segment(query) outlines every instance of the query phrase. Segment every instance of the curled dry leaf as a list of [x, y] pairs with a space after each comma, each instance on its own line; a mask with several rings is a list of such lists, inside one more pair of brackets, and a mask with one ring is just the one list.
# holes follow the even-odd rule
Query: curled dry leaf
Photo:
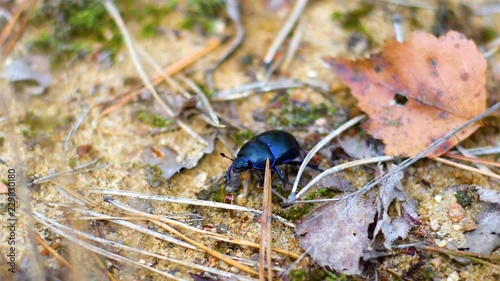
[[143, 161], [149, 165], [156, 166], [162, 170], [164, 179], [168, 179], [178, 172], [183, 168], [189, 169], [195, 167], [203, 156], [204, 155], [213, 151], [214, 147], [214, 141], [217, 133], [212, 133], [205, 138], [209, 145], [205, 147], [201, 147], [193, 140], [188, 138], [185, 143], [193, 142], [190, 146], [186, 145], [185, 147], [191, 147], [194, 149], [187, 151], [186, 149], [177, 151], [167, 146], [163, 146], [159, 148], [146, 147], [142, 154]]
[[7, 64], [4, 75], [9, 82], [14, 83], [28, 81], [35, 81], [36, 86], [31, 85], [25, 87], [26, 92], [32, 95], [38, 95], [43, 93], [50, 84], [52, 78], [50, 70], [50, 61], [47, 56], [39, 55], [28, 55], [23, 57], [12, 60]]
[[300, 240], [301, 246], [320, 266], [329, 266], [339, 272], [347, 274], [361, 274], [360, 259], [370, 243], [368, 236], [368, 227], [374, 220], [376, 210], [374, 201], [355, 197], [355, 198], [327, 204], [320, 207], [310, 214], [301, 224], [297, 226], [297, 232], [301, 236]]
[[[447, 35], [437, 38], [427, 33], [415, 32], [410, 40], [403, 43], [394, 40], [387, 42], [380, 53], [372, 55], [369, 59], [353, 61], [328, 57], [325, 60], [345, 84], [349, 86], [353, 94], [358, 100], [358, 107], [369, 115], [370, 119], [364, 125], [364, 129], [375, 138], [382, 139], [386, 146], [385, 153], [391, 155], [410, 156], [415, 154], [456, 127], [487, 109], [486, 101], [487, 93], [485, 88], [486, 78], [486, 62], [483, 56], [477, 49], [474, 43], [458, 32], [450, 31]], [[474, 132], [480, 125], [476, 123], [468, 126], [428, 155], [432, 157], [441, 155]]]

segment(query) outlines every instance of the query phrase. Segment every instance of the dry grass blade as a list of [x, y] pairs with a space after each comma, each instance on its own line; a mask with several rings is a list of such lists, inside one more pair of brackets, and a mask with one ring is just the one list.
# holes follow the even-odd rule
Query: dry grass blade
[[106, 167], [109, 163], [100, 164], [102, 165], [97, 165], [91, 168], [87, 168], [97, 163], [101, 159], [97, 159], [90, 162], [83, 164], [72, 169], [52, 174], [46, 175], [48, 176], [38, 178], [29, 183], [30, 186], [46, 182], [58, 177], [62, 175], [71, 175], [88, 172], [96, 170], [102, 168]]
[[364, 165], [372, 163], [378, 163], [383, 162], [390, 161], [395, 158], [391, 156], [381, 156], [377, 157], [366, 159], [357, 160], [342, 164], [331, 168], [326, 170], [319, 175], [314, 178], [296, 195], [296, 199], [300, 198], [311, 188], [320, 181], [326, 177], [331, 175], [339, 171], [357, 166]]
[[[87, 236], [87, 238], [97, 238], [77, 230], [75, 230], [60, 224], [51, 219], [44, 216], [38, 213], [34, 212], [33, 214], [35, 219], [40, 223], [50, 229], [55, 233], [65, 238], [69, 241], [83, 248], [116, 261], [146, 269], [156, 273], [173, 280], [183, 280], [169, 273], [144, 265], [140, 263], [123, 257], [119, 255], [102, 249], [84, 241], [79, 238], [79, 236]], [[41, 278], [36, 280], [42, 280]], [[66, 231], [62, 230], [65, 229]]]
[[227, 13], [235, 25], [236, 30], [236, 34], [235, 38], [231, 41], [230, 45], [226, 51], [217, 60], [212, 66], [207, 69], [205, 74], [206, 78], [207, 86], [209, 90], [213, 91], [215, 88], [213, 80], [213, 73], [230, 55], [236, 51], [243, 41], [245, 36], [245, 31], [242, 22], [241, 17], [240, 0], [226, 0], [226, 7]]
[[381, 182], [386, 180], [395, 174], [404, 170], [411, 165], [417, 161], [425, 157], [435, 149], [452, 137], [459, 131], [473, 123], [477, 122], [486, 116], [494, 112], [500, 108], [500, 103], [497, 103], [485, 111], [471, 119], [465, 123], [459, 126], [452, 130], [442, 137], [434, 142], [422, 151], [404, 161], [397, 166], [393, 169], [386, 173], [374, 179], [358, 190], [345, 197], [345, 199], [363, 194]]
[[[117, 8], [112, 1], [108, 0], [104, 0], [104, 5], [107, 11], [113, 19], [118, 27], [123, 37], [137, 71], [147, 89], [151, 92], [153, 96], [158, 103], [163, 109], [171, 118], [175, 117], [173, 110], [163, 101], [156, 91], [153, 85], [149, 80], [145, 72], [139, 59], [136, 51], [134, 47], [134, 44], [130, 35]], [[175, 118], [175, 121], [183, 130], [200, 143], [206, 146], [208, 143], [185, 123], [179, 119]]]
[[64, 266], [71, 270], [72, 271], [74, 271], [74, 267], [69, 264], [68, 261], [61, 256], [50, 246], [46, 243], [46, 242], [39, 234], [32, 230], [28, 230], [28, 231], [42, 247]]
[[33, 6], [37, 1], [35, 0], [31, 0], [27, 1], [23, 1], [21, 2], [19, 7], [12, 17], [8, 24], [6, 25], [4, 29], [0, 35], [0, 46], [4, 44], [11, 33], [23, 12]]
[[[173, 203], [185, 204], [192, 205], [209, 207], [218, 208], [237, 211], [250, 212], [258, 214], [262, 213], [261, 211], [240, 206], [209, 201], [175, 197], [157, 195], [145, 194], [136, 192], [120, 190], [114, 190], [97, 189], [93, 190], [88, 190], [87, 193], [90, 194], [95, 193], [107, 195], [114, 195], [132, 197], [142, 199], [161, 201]], [[289, 221], [277, 215], [273, 215], [273, 219], [275, 219], [288, 226], [293, 228], [296, 226]]]
[[266, 159], [266, 163], [264, 181], [263, 210], [261, 218], [261, 245], [259, 253], [259, 280], [264, 281], [266, 276], [265, 271], [266, 267], [268, 271], [267, 274], [268, 281], [272, 280], [272, 270], [271, 249], [272, 245], [271, 230], [272, 225], [271, 220], [272, 207], [271, 202], [272, 195], [271, 176], [270, 166], [269, 159]]
[[[203, 48], [189, 56], [175, 63], [170, 66], [161, 74], [152, 79], [152, 84], [156, 86], [163, 81], [165, 76], [170, 76], [177, 73], [181, 71], [195, 62], [221, 45], [221, 39], [215, 39], [208, 42]], [[130, 93], [128, 93], [116, 103], [109, 107], [105, 109], [101, 112], [101, 116], [107, 115], [114, 111], [120, 107], [126, 104], [138, 96], [147, 87], [142, 87], [135, 90]]]
[[74, 133], [75, 133], [83, 122], [83, 121], [90, 112], [92, 109], [92, 107], [87, 107], [82, 114], [83, 115], [80, 115], [73, 125], [64, 142], [64, 150], [67, 152], [69, 149], [69, 142]]
[[475, 163], [480, 163], [486, 165], [497, 167], [500, 167], [500, 163], [486, 160], [473, 157], [471, 157], [459, 155], [452, 153], [449, 153], [445, 154], [445, 156], [450, 158], [454, 158], [454, 159], [467, 161]]
[[434, 157], [436, 158], [430, 158], [438, 162], [452, 166], [465, 170], [477, 173], [483, 175], [488, 176], [495, 179], [500, 180], [500, 175], [496, 174], [492, 172], [483, 171], [479, 169], [465, 165], [458, 163], [445, 159], [438, 157]]
[[290, 195], [288, 198], [288, 202], [284, 202], [285, 205], [293, 204], [296, 199], [296, 193], [301, 176], [305, 169], [307, 165], [312, 158], [320, 149], [334, 138], [349, 128], [355, 125], [367, 117], [365, 115], [361, 115], [351, 119], [333, 131], [327, 136], [323, 139], [310, 150], [308, 154], [305, 158], [300, 167]]
[[251, 268], [244, 265], [214, 250], [209, 248], [202, 244], [188, 237], [172, 227], [169, 224], [182, 227], [190, 230], [208, 234], [208, 232], [183, 224], [174, 220], [172, 220], [159, 216], [139, 211], [110, 198], [105, 198], [105, 201], [112, 204], [117, 207], [129, 213], [139, 216], [144, 216], [147, 220], [177, 236], [183, 240], [211, 255], [218, 259], [219, 259], [239, 269], [251, 274], [258, 275], [258, 272], [257, 272]]
[[426, 245], [414, 245], [414, 247], [425, 250], [432, 251], [448, 255], [466, 258], [476, 263], [487, 265], [493, 268], [498, 271], [500, 271], [500, 266], [483, 260], [485, 258], [490, 259], [496, 261], [500, 261], [500, 256], [495, 255], [479, 254], [453, 250], [434, 247]]
[[277, 36], [275, 38], [264, 59], [264, 63], [267, 68], [272, 62], [276, 53], [281, 45], [293, 28], [298, 19], [303, 12], [304, 9], [308, 2], [308, 0], [298, 0], [295, 4], [293, 9]]

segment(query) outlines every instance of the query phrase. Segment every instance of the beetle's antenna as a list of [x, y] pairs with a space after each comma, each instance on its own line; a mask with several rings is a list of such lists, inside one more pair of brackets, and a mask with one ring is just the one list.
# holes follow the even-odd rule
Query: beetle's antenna
[[223, 153], [220, 153], [221, 156], [225, 158], [230, 159], [232, 161], [234, 161], [234, 159], [229, 157]]

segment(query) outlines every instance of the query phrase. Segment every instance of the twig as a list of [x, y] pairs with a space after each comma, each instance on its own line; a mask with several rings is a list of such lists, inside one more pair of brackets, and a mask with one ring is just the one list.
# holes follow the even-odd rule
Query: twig
[[398, 0], [381, 0], [392, 4], [414, 8], [418, 8], [431, 10], [435, 10], [437, 9], [435, 6], [427, 5], [424, 3], [420, 3], [420, 1], [416, 1]]
[[444, 156], [455, 159], [467, 161], [475, 163], [480, 163], [496, 167], [500, 167], [500, 163], [486, 160], [474, 157], [463, 156], [461, 155], [450, 153], [446, 153]]
[[[237, 211], [249, 212], [254, 213], [261, 214], [261, 211], [240, 206], [209, 201], [200, 200], [157, 195], [146, 194], [135, 192], [120, 190], [93, 189], [94, 190], [85, 191], [89, 194], [97, 193], [98, 194], [114, 195], [132, 197], [140, 199], [152, 200], [183, 204], [188, 205], [192, 205], [209, 207], [225, 209]], [[273, 215], [273, 219], [275, 219], [288, 226], [293, 228], [296, 226], [287, 220], [277, 215]]]
[[105, 198], [105, 201], [112, 204], [117, 207], [125, 211], [135, 215], [141, 215], [148, 219], [151, 222], [160, 227], [161, 227], [191, 244], [202, 250], [206, 253], [225, 262], [230, 265], [251, 274], [258, 275], [258, 272], [229, 258], [222, 254], [188, 237], [166, 223], [165, 222], [172, 223], [185, 228], [194, 230], [200, 232], [201, 230], [180, 223], [176, 221], [172, 220], [159, 216], [140, 211], [119, 202], [110, 198]]
[[226, 10], [228, 15], [235, 25], [236, 30], [236, 34], [235, 38], [231, 41], [230, 45], [226, 51], [217, 59], [215, 63], [206, 70], [205, 75], [208, 89], [212, 92], [215, 88], [213, 80], [213, 72], [240, 46], [244, 39], [245, 35], [245, 31], [242, 22], [241, 17], [240, 0], [226, 0]]
[[272, 280], [272, 272], [271, 247], [272, 243], [271, 232], [271, 213], [272, 215], [271, 207], [271, 196], [272, 198], [271, 192], [272, 188], [271, 183], [271, 177], [270, 164], [269, 159], [266, 159], [266, 163], [264, 179], [263, 210], [260, 220], [261, 222], [261, 245], [259, 253], [259, 280], [265, 281], [265, 273], [266, 263], [268, 271], [267, 276], [268, 280]]
[[15, 26], [22, 13], [28, 8], [28, 5], [32, 6], [36, 1], [35, 0], [31, 0], [29, 1], [23, 1], [21, 2], [19, 7], [14, 14], [9, 22], [5, 27], [1, 34], [0, 35], [0, 46], [4, 44], [6, 41], [10, 33], [11, 33]]
[[81, 165], [76, 167], [73, 169], [67, 170], [57, 173], [46, 175], [48, 176], [38, 178], [29, 183], [30, 186], [45, 182], [53, 179], [57, 177], [62, 175], [83, 173], [96, 170], [102, 168], [103, 168], [109, 165], [109, 163], [104, 163], [100, 165], [96, 165], [95, 167], [87, 169], [84, 168], [86, 168], [97, 163], [97, 162], [101, 160], [100, 158], [87, 163]]
[[113, 19], [118, 27], [125, 41], [126, 45], [136, 69], [143, 82], [146, 87], [152, 94], [155, 99], [160, 105], [170, 118], [174, 118], [175, 121], [179, 127], [200, 143], [204, 145], [208, 145], [207, 141], [200, 136], [181, 120], [175, 117], [173, 110], [163, 101], [156, 91], [154, 87], [148, 78], [145, 72], [139, 59], [135, 49], [134, 44], [130, 35], [117, 8], [111, 0], [103, 0], [104, 5], [107, 11]]
[[136, 45], [136, 48], [140, 54], [144, 59], [144, 60], [152, 66], [156, 72], [156, 77], [160, 77], [165, 81], [172, 87], [181, 93], [187, 100], [193, 96], [188, 92], [176, 81], [169, 75], [163, 71], [159, 64], [149, 54], [141, 45]]
[[266, 84], [261, 81], [254, 82], [236, 87], [235, 88], [222, 91], [216, 93], [211, 99], [212, 101], [216, 102], [234, 100], [244, 98], [249, 96], [255, 92], [261, 93], [283, 89], [294, 88], [300, 88], [305, 86], [305, 83], [291, 79], [277, 79], [279, 80], [269, 81]]
[[[500, 154], [500, 146], [495, 146], [497, 147], [481, 147], [477, 148], [465, 149], [467, 152], [475, 156], [486, 155], [496, 154]], [[451, 154], [455, 154], [458, 152], [456, 151], [452, 151], [448, 153]]]
[[285, 39], [292, 30], [303, 11], [309, 0], [297, 0], [292, 11], [278, 34], [275, 38], [264, 59], [264, 63], [266, 68], [270, 66], [271, 62], [272, 62], [277, 51], [280, 47]]
[[[190, 244], [172, 237], [155, 231], [149, 229], [139, 225], [117, 218], [113, 219], [106, 218], [105, 215], [97, 212], [79, 209], [74, 209], [81, 213], [89, 215], [94, 216], [94, 219], [104, 219], [108, 220], [113, 223], [132, 229], [136, 231], [156, 238], [168, 242], [184, 247], [191, 249], [196, 250], [196, 248]], [[142, 216], [141, 220], [146, 220]]]
[[[153, 79], [152, 84], [156, 86], [163, 81], [163, 76], [169, 76], [179, 72], [185, 68], [189, 66], [198, 60], [205, 55], [211, 52], [221, 44], [221, 39], [216, 39], [208, 42], [203, 48], [187, 57], [178, 61], [166, 69], [163, 74], [161, 74]], [[128, 93], [115, 104], [105, 109], [101, 113], [101, 117], [109, 114], [130, 101], [139, 95], [147, 87], [142, 87], [129, 93]]]
[[[99, 247], [95, 246], [80, 239], [77, 237], [84, 237], [88, 239], [93, 240], [99, 241], [102, 243], [108, 241], [104, 239], [92, 236], [79, 230], [73, 229], [58, 223], [53, 220], [46, 217], [41, 214], [34, 212], [33, 214], [36, 220], [50, 229], [55, 233], [65, 238], [79, 246], [88, 250], [116, 261], [125, 263], [137, 266], [154, 272], [171, 279], [176, 280], [182, 281], [183, 279], [177, 277], [167, 272], [162, 271], [152, 267], [147, 266], [138, 262], [128, 259], [117, 254], [104, 250]], [[119, 244], [115, 242], [110, 241], [106, 244], [115, 245], [120, 245], [129, 248], [134, 249], [134, 248]], [[61, 229], [63, 229], [74, 234], [69, 234]]]
[[49, 253], [64, 266], [72, 271], [74, 271], [74, 267], [72, 266], [50, 246], [49, 246], [43, 238], [36, 232], [34, 230], [28, 229], [28, 231], [43, 248]]
[[361, 115], [351, 119], [333, 131], [312, 148], [307, 155], [303, 161], [300, 167], [295, 180], [290, 196], [288, 198], [288, 202], [282, 202], [286, 205], [289, 204], [293, 204], [296, 198], [296, 193], [298, 185], [300, 178], [306, 167], [309, 162], [312, 158], [322, 147], [328, 143], [335, 137], [341, 134], [341, 133], [355, 125], [361, 121], [367, 116]]
[[425, 157], [430, 153], [449, 139], [455, 136], [455, 134], [464, 128], [480, 120], [486, 116], [494, 112], [500, 108], [500, 103], [497, 103], [483, 112], [471, 119], [465, 123], [455, 128], [449, 132], [439, 139], [434, 142], [425, 149], [413, 156], [405, 160], [398, 165], [393, 169], [382, 175], [372, 180], [360, 189], [344, 197], [345, 199], [363, 194], [379, 183], [386, 180], [392, 176], [402, 171], [417, 161]]
[[82, 115], [78, 117], [78, 118], [74, 124], [73, 125], [65, 140], [64, 145], [64, 151], [66, 151], [66, 153], [69, 149], [69, 142], [74, 133], [76, 132], [82, 123], [83, 121], [90, 112], [92, 109], [92, 107], [89, 107], [87, 106]]
[[480, 258], [488, 258], [492, 260], [500, 261], [500, 256], [481, 254], [471, 253], [462, 251], [458, 251], [447, 249], [443, 249], [426, 245], [417, 244], [413, 247], [420, 249], [437, 252], [440, 253], [459, 257], [466, 258], [476, 263], [487, 265], [497, 270], [497, 271], [500, 270], [500, 266], [491, 263], [483, 260]]
[[442, 163], [445, 164], [466, 170], [480, 174], [491, 177], [495, 179], [500, 180], [500, 175], [496, 174], [492, 172], [483, 171], [479, 169], [465, 165], [458, 163], [445, 159], [438, 157], [434, 157], [436, 158], [431, 158], [431, 159]]
[[319, 175], [315, 177], [296, 195], [296, 199], [300, 198], [311, 188], [320, 181], [326, 177], [331, 175], [337, 172], [349, 168], [373, 163], [386, 162], [395, 158], [391, 156], [380, 156], [376, 157], [367, 159], [362, 159], [353, 161], [336, 166], [326, 170]]
[[221, 128], [225, 128], [225, 125], [220, 124], [219, 120], [210, 103], [208, 99], [201, 89], [190, 79], [184, 75], [181, 74], [179, 75], [183, 80], [197, 95], [199, 99], [203, 105], [206, 112], [211, 119], [214, 125], [215, 126]]
[[296, 28], [292, 38], [290, 42], [289, 47], [285, 56], [282, 66], [283, 71], [286, 71], [291, 63], [300, 45], [300, 41], [301, 41], [305, 25], [305, 21], [303, 17], [299, 20], [299, 21]]
[[400, 14], [394, 14], [392, 18], [393, 25], [394, 29], [395, 37], [396, 35], [396, 40], [401, 43], [404, 41], [403, 31], [402, 26], [402, 18]]

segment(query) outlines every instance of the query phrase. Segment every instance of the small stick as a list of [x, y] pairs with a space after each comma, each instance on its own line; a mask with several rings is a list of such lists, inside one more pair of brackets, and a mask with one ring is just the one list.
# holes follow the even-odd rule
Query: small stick
[[[466, 149], [464, 150], [471, 154], [475, 156], [485, 155], [500, 154], [500, 146], [497, 146], [493, 147], [490, 146], [486, 147], [482, 147]], [[457, 151], [451, 151], [450, 154], [456, 155]]]
[[329, 176], [339, 171], [349, 168], [368, 164], [375, 163], [390, 161], [395, 158], [391, 156], [380, 156], [366, 159], [362, 159], [353, 161], [336, 166], [326, 170], [319, 175], [315, 177], [297, 194], [295, 198], [298, 199], [303, 195], [311, 188], [321, 180], [328, 176]]
[[269, 159], [266, 159], [266, 163], [264, 179], [263, 209], [263, 211], [260, 219], [261, 221], [261, 241], [259, 255], [259, 280], [265, 281], [265, 264], [267, 264], [268, 271], [267, 276], [268, 280], [272, 280], [271, 247], [272, 243], [271, 232], [272, 223], [271, 222], [271, 216], [272, 212], [271, 199], [272, 197], [271, 192], [272, 188], [271, 183], [271, 175]]
[[289, 45], [282, 67], [283, 71], [286, 71], [291, 63], [300, 45], [300, 41], [301, 41], [304, 29], [305, 23], [305, 21], [303, 17], [302, 17], [298, 23], [292, 38]]
[[500, 180], [500, 175], [496, 174], [493, 172], [482, 171], [482, 170], [476, 168], [461, 164], [445, 159], [439, 157], [431, 158], [431, 159], [451, 166], [452, 166], [473, 172], [477, 173], [494, 178], [495, 179]]
[[43, 248], [49, 253], [64, 266], [68, 268], [69, 270], [74, 271], [74, 268], [61, 256], [49, 245], [46, 242], [38, 233], [30, 229], [27, 230]]
[[203, 105], [206, 112], [211, 119], [214, 125], [215, 126], [219, 128], [224, 128], [227, 126], [220, 124], [219, 120], [208, 99], [201, 89], [190, 79], [181, 73], [179, 76], [183, 79], [183, 80], [197, 95], [199, 99]]
[[147, 89], [151, 92], [153, 96], [170, 118], [174, 118], [175, 122], [187, 133], [196, 140], [200, 143], [206, 146], [208, 145], [207, 141], [205, 140], [190, 128], [189, 126], [179, 119], [175, 118], [175, 115], [173, 111], [161, 98], [156, 91], [153, 85], [149, 80], [144, 70], [136, 52], [133, 41], [117, 8], [111, 0], [103, 0], [104, 5], [106, 9], [117, 25], [124, 39], [137, 71]]
[[83, 169], [90, 166], [96, 163], [102, 159], [97, 159], [90, 162], [86, 163], [74, 168], [74, 169], [67, 170], [57, 173], [46, 175], [48, 176], [38, 178], [29, 183], [29, 187], [30, 186], [48, 181], [53, 179], [59, 176], [69, 174], [75, 174], [87, 172], [99, 169], [107, 166], [110, 163], [105, 163], [100, 165], [96, 165], [95, 167], [87, 169]]
[[69, 142], [74, 133], [76, 132], [82, 123], [83, 121], [90, 112], [92, 109], [92, 107], [88, 107], [87, 105], [87, 107], [81, 116], [79, 116], [75, 123], [73, 125], [68, 135], [65, 140], [64, 145], [64, 151], [66, 151], [66, 153], [69, 149]]
[[[163, 81], [163, 76], [170, 76], [175, 74], [181, 71], [195, 62], [221, 45], [222, 41], [223, 40], [217, 39], [208, 42], [207, 45], [198, 51], [168, 67], [162, 74], [153, 78], [152, 83], [155, 86], [159, 84]], [[101, 112], [101, 116], [107, 115], [124, 105], [139, 95], [146, 87], [144, 86], [129, 93], [124, 96], [120, 101], [105, 109]]]
[[304, 87], [305, 83], [291, 79], [279, 79], [277, 80], [269, 81], [266, 83], [259, 81], [243, 85], [230, 89], [218, 92], [210, 99], [215, 102], [226, 101], [234, 100], [244, 98], [250, 96], [254, 92], [262, 93], [281, 89], [296, 88]]
[[[329, 135], [324, 138], [317, 144], [311, 149], [303, 161], [300, 167], [295, 180], [290, 196], [288, 197], [288, 203], [292, 203], [295, 201], [297, 188], [302, 174], [304, 171], [307, 165], [312, 158], [322, 147], [328, 143], [335, 137], [339, 135], [346, 130], [350, 128], [367, 117], [364, 115], [360, 115], [346, 122], [335, 130], [330, 133]], [[287, 204], [287, 202], [283, 203]]]
[[18, 9], [14, 14], [9, 22], [5, 27], [1, 34], [0, 35], [0, 45], [3, 45], [14, 28], [18, 20], [23, 12], [24, 11], [28, 8], [28, 4], [32, 5], [32, 4], [37, 1], [31, 0], [29, 1], [22, 1]]
[[213, 78], [213, 73], [227, 58], [233, 54], [236, 49], [240, 46], [244, 39], [245, 35], [245, 31], [242, 22], [241, 17], [240, 0], [226, 0], [226, 10], [228, 15], [235, 25], [236, 30], [236, 34], [235, 38], [231, 42], [229, 48], [223, 53], [221, 57], [206, 70], [205, 75], [208, 89], [212, 91], [215, 89]]
[[392, 18], [393, 25], [394, 29], [395, 37], [396, 35], [396, 40], [401, 43], [404, 41], [403, 31], [402, 26], [402, 18], [400, 14], [394, 14]]
[[[259, 214], [263, 213], [261, 211], [240, 206], [216, 202], [184, 198], [166, 196], [147, 194], [129, 191], [121, 190], [95, 189], [91, 190], [87, 190], [87, 194], [99, 194], [114, 195], [132, 197], [139, 199], [153, 200], [158, 201], [162, 201], [166, 202], [200, 206], [218, 208], [231, 210], [238, 211], [249, 212]], [[293, 228], [296, 226], [287, 220], [277, 215], [273, 215], [273, 219], [275, 219], [288, 226]]]
[[496, 167], [500, 167], [500, 163], [486, 160], [478, 158], [465, 156], [460, 155], [452, 153], [446, 153], [444, 156], [455, 159], [467, 161], [475, 163], [481, 163], [485, 165], [488, 165]]
[[[178, 222], [171, 220], [155, 215], [139, 211], [135, 209], [120, 203], [115, 200], [107, 199], [106, 202], [111, 203], [115, 206], [135, 215], [140, 215], [144, 216], [147, 220], [158, 226], [163, 228], [173, 234], [174, 234], [192, 245], [193, 245], [202, 250], [206, 253], [225, 262], [230, 265], [251, 274], [258, 275], [258, 272], [238, 262], [237, 262], [214, 250], [209, 248], [201, 243], [194, 240], [188, 237], [166, 223], [163, 221], [168, 221], [171, 223], [175, 222], [178, 225], [183, 225]], [[191, 227], [195, 229], [197, 228]]]
[[408, 0], [381, 0], [392, 4], [404, 6], [412, 8], [418, 8], [423, 9], [434, 10], [438, 9], [435, 6], [427, 5], [424, 3], [419, 3], [419, 1], [413, 1], [409, 2]]
[[295, 25], [298, 19], [299, 18], [308, 2], [308, 0], [297, 0], [293, 9], [277, 36], [275, 38], [264, 59], [265, 68], [269, 67], [274, 58], [275, 55], [282, 44]]

